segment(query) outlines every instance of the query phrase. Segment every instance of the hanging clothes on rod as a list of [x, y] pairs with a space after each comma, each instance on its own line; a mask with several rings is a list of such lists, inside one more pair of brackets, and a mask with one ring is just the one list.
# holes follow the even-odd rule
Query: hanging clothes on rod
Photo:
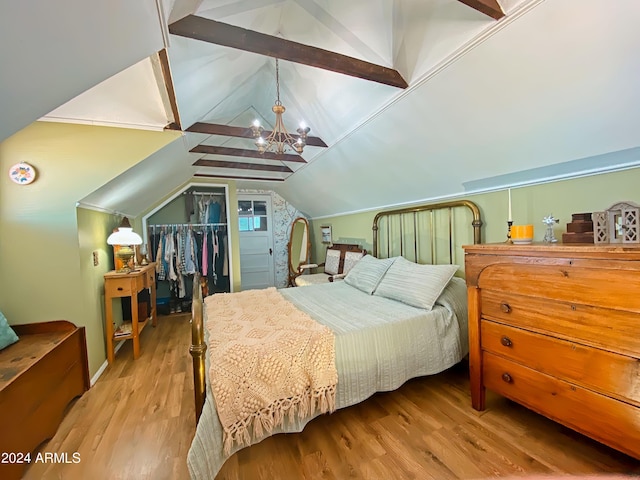
[[[194, 214], [199, 221], [206, 221], [206, 219], [200, 217], [199, 211], [203, 208], [195, 198], [204, 196], [211, 199], [221, 197], [220, 204], [225, 206], [226, 193], [216, 192], [209, 192], [187, 191], [182, 193], [185, 197], [185, 220], [190, 223]], [[218, 222], [219, 220], [214, 221]]]
[[175, 224], [149, 225], [148, 232], [151, 253], [155, 255], [157, 277], [159, 281], [165, 280], [170, 282], [171, 287], [177, 298], [185, 298], [188, 294], [184, 279], [198, 272], [211, 281], [215, 287], [212, 291], [230, 291], [228, 263], [228, 253], [227, 224], [222, 222], [206, 223], [195, 224]]
[[196, 203], [197, 209], [196, 207], [198, 221], [204, 224], [210, 224], [214, 225], [222, 223], [226, 223], [226, 203], [224, 194], [216, 194], [214, 193], [208, 194], [204, 192], [200, 193], [192, 192], [192, 195], [199, 197]]

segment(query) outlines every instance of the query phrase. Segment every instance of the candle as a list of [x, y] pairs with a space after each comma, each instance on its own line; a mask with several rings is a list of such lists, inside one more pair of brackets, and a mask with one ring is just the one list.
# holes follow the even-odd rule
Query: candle
[[511, 190], [509, 187], [508, 192], [508, 221], [512, 221], [512, 207], [511, 194]]

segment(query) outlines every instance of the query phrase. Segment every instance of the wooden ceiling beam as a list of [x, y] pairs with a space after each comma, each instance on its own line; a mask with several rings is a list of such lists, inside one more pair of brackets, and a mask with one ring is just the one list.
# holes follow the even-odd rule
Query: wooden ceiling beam
[[293, 171], [288, 166], [282, 165], [260, 164], [241, 162], [232, 162], [217, 160], [200, 159], [193, 163], [194, 166], [200, 166], [218, 168], [227, 168], [247, 170], [266, 171], [293, 173]]
[[164, 48], [158, 52], [158, 57], [164, 82], [167, 97], [171, 110], [174, 121], [169, 124], [165, 129], [176, 130], [180, 130], [182, 129], [180, 116], [177, 104], [175, 89], [173, 82], [167, 50]]
[[271, 152], [267, 152], [261, 153], [256, 150], [242, 149], [218, 146], [204, 145], [200, 144], [191, 149], [190, 152], [195, 153], [201, 153], [213, 155], [219, 155], [252, 158], [258, 158], [272, 160], [291, 162], [306, 163], [306, 161], [300, 155], [294, 154], [279, 154]]
[[462, 3], [476, 10], [497, 20], [498, 20], [505, 16], [505, 14], [497, 0], [457, 0]]
[[[326, 50], [235, 26], [209, 19], [193, 15], [189, 15], [169, 25], [169, 30], [172, 34], [281, 59], [327, 70], [371, 81], [404, 89], [408, 87], [407, 83], [396, 70]], [[475, 0], [484, 3], [490, 0]]]
[[270, 181], [283, 181], [286, 179], [282, 178], [255, 177], [250, 176], [248, 177], [239, 176], [223, 175], [199, 174], [194, 174], [194, 177], [211, 178], [223, 178], [239, 180], [247, 180]]
[[[227, 125], [207, 123], [203, 122], [197, 122], [186, 129], [187, 132], [198, 133], [213, 135], [218, 135], [254, 139], [251, 128], [239, 127]], [[327, 145], [321, 138], [312, 136], [307, 137], [306, 145], [326, 148]], [[272, 133], [269, 131], [263, 131], [263, 137], [265, 138]]]

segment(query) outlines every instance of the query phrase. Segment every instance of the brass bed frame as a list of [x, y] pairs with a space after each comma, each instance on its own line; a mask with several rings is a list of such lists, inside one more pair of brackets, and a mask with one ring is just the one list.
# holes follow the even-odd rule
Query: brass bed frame
[[[447, 256], [449, 264], [455, 263], [457, 250], [462, 252], [462, 244], [472, 243], [477, 244], [481, 243], [481, 229], [482, 223], [480, 211], [476, 204], [467, 200], [460, 200], [382, 211], [376, 215], [373, 222], [373, 257], [386, 258], [397, 255], [402, 255], [419, 263], [438, 263]], [[204, 405], [206, 388], [205, 356], [207, 347], [204, 338], [203, 311], [203, 299], [197, 272], [193, 281], [191, 341], [190, 352], [193, 362], [194, 388], [196, 424], [199, 419]], [[461, 210], [471, 214], [472, 238], [456, 235], [457, 227], [462, 224], [454, 213]], [[423, 225], [427, 227], [428, 235], [423, 238]], [[444, 235], [437, 227], [444, 224]], [[467, 223], [461, 229], [469, 228]], [[461, 258], [460, 265], [464, 263]]]

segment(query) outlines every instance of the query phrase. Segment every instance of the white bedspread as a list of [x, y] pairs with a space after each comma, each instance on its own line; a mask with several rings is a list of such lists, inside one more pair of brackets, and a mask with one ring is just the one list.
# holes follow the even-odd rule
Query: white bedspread
[[[466, 286], [462, 279], [454, 278], [442, 294], [433, 310], [429, 312], [392, 300], [366, 294], [342, 282], [281, 290], [282, 295], [317, 321], [331, 328], [336, 335], [336, 366], [338, 371], [337, 408], [342, 408], [361, 402], [376, 392], [394, 390], [411, 378], [440, 372], [459, 362], [468, 352]], [[192, 480], [214, 479], [227, 457], [223, 456], [222, 431], [210, 389], [207, 387], [207, 398], [187, 460]], [[301, 431], [312, 417], [288, 425], [283, 429], [273, 433]], [[258, 443], [263, 437], [254, 439], [253, 443]]]

